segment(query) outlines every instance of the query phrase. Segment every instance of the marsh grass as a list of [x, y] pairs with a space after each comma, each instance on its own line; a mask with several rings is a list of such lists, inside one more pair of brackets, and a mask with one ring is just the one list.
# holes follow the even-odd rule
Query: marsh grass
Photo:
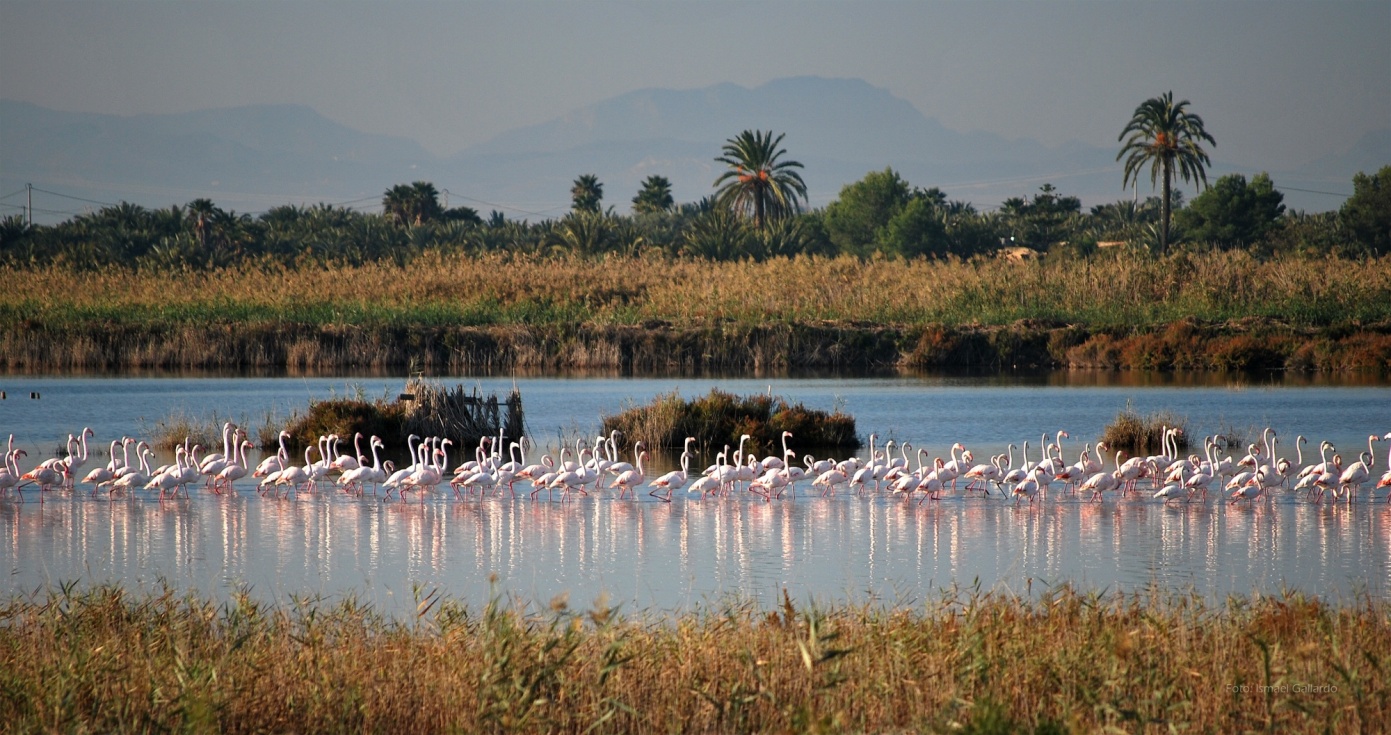
[[1233, 598], [1216, 605], [1194, 595], [1149, 590], [1138, 594], [1085, 593], [1064, 585], [1031, 599], [957, 588], [913, 608], [797, 605], [788, 597], [772, 611], [736, 600], [677, 615], [624, 615], [602, 599], [579, 611], [561, 597], [540, 608], [496, 595], [478, 608], [429, 588], [416, 588], [416, 612], [403, 620], [385, 616], [350, 595], [334, 601], [294, 597], [287, 605], [269, 605], [242, 591], [223, 604], [166, 589], [140, 594], [107, 585], [84, 590], [69, 585], [32, 597], [17, 596], [0, 606], [0, 719], [10, 731], [179, 731], [732, 732], [889, 731], [946, 732], [1243, 731], [1356, 733], [1377, 730], [1391, 719], [1383, 655], [1391, 645], [1388, 602], [1363, 598], [1336, 605], [1295, 593]]
[[683, 447], [686, 437], [696, 437], [698, 447], [719, 449], [721, 445], [738, 446], [743, 435], [751, 437], [744, 447], [746, 451], [764, 455], [781, 450], [782, 431], [791, 431], [797, 446], [842, 450], [859, 448], [861, 443], [855, 432], [854, 418], [838, 410], [829, 412], [789, 403], [782, 396], [760, 395], [739, 396], [713, 388], [707, 395], [685, 400], [675, 391], [657, 396], [646, 405], [630, 407], [615, 415], [604, 416], [601, 422], [603, 434], [618, 430], [627, 440], [645, 442], [649, 447], [670, 449]]
[[[1391, 255], [1361, 260], [1286, 258], [1259, 260], [1239, 251], [1149, 258], [1048, 258], [1027, 264], [987, 258], [907, 261], [803, 256], [754, 262], [713, 262], [645, 254], [597, 259], [496, 254], [473, 256], [426, 253], [403, 267], [384, 263], [326, 268], [244, 264], [207, 272], [169, 273], [123, 269], [81, 272], [55, 266], [30, 269], [0, 268], [0, 276], [13, 283], [45, 283], [44, 289], [11, 289], [0, 295], [0, 363], [15, 369], [257, 366], [382, 368], [417, 359], [423, 368], [610, 367], [638, 370], [678, 368], [774, 370], [813, 365], [893, 365], [1003, 367], [1037, 364], [1166, 369], [1251, 369], [1346, 370], [1361, 367], [1391, 369]], [[1345, 275], [1356, 270], [1357, 287], [1349, 287]]]
[[247, 431], [249, 436], [259, 439], [262, 447], [266, 446], [266, 436], [270, 437], [269, 446], [273, 447], [281, 425], [274, 411], [267, 411], [259, 421], [254, 421], [245, 416], [238, 420], [220, 416], [215, 412], [205, 415], [198, 415], [186, 410], [180, 410], [157, 420], [151, 425], [141, 425], [140, 435], [151, 437], [151, 445], [158, 449], [169, 451], [186, 443], [201, 446], [204, 452], [221, 452], [223, 447], [223, 425], [229, 421]]
[[[1131, 456], [1148, 456], [1165, 451], [1163, 440], [1165, 430], [1174, 428], [1185, 429], [1186, 419], [1166, 410], [1141, 416], [1127, 401], [1126, 407], [1104, 428], [1100, 441], [1105, 443], [1110, 451], [1123, 450]], [[1189, 446], [1188, 432], [1184, 431], [1176, 436], [1178, 450], [1181, 455]]]

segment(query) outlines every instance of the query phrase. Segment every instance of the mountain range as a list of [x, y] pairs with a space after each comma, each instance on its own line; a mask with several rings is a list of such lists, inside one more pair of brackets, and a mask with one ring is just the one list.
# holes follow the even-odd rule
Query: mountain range
[[[419, 180], [432, 181], [455, 204], [532, 220], [562, 216], [568, 209], [571, 183], [579, 174], [595, 173], [604, 185], [604, 204], [624, 213], [646, 175], [666, 175], [678, 203], [707, 197], [723, 165], [715, 161], [725, 140], [748, 128], [784, 132], [785, 158], [801, 162], [813, 207], [832, 202], [843, 185], [890, 166], [915, 186], [942, 188], [948, 197], [991, 210], [1007, 197], [1033, 195], [1045, 182], [1089, 205], [1126, 198], [1115, 148], [1073, 143], [1050, 147], [1032, 140], [1008, 140], [991, 133], [951, 131], [892, 93], [857, 79], [798, 77], [776, 80], [753, 89], [727, 83], [694, 90], [642, 89], [601, 101], [540, 124], [516, 128], [450, 156], [436, 156], [411, 140], [353, 130], [301, 105], [258, 105], [170, 114], [125, 116], [55, 111], [24, 102], [0, 99], [0, 193], [34, 187], [36, 222], [55, 221], [105, 202], [128, 201], [147, 206], [165, 206], [206, 196], [224, 208], [256, 213], [281, 204], [331, 202], [374, 209], [389, 186]], [[1338, 207], [1343, 200], [1314, 191], [1350, 192], [1353, 173], [1374, 171], [1391, 161], [1391, 130], [1373, 132], [1348, 151], [1314, 161], [1296, 171], [1269, 172], [1291, 207], [1317, 212]], [[16, 214], [24, 196], [0, 197], [0, 214]], [[1251, 175], [1259, 171], [1215, 161], [1210, 170]]]

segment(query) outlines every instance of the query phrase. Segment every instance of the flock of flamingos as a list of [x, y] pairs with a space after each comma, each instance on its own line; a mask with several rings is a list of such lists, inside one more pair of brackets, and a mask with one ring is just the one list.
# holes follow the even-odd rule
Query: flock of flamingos
[[[747, 491], [767, 501], [795, 495], [799, 482], [826, 497], [843, 490], [860, 494], [888, 492], [908, 500], [939, 500], [943, 493], [997, 495], [1031, 503], [1055, 490], [1100, 502], [1107, 493], [1133, 494], [1146, 491], [1165, 503], [1206, 501], [1210, 490], [1220, 492], [1233, 504], [1286, 490], [1316, 503], [1326, 498], [1351, 502], [1375, 474], [1375, 444], [1391, 437], [1369, 435], [1367, 451], [1348, 466], [1331, 442], [1322, 442], [1317, 462], [1304, 463], [1302, 435], [1296, 439], [1296, 460], [1278, 456], [1276, 431], [1266, 428], [1260, 443], [1249, 444], [1244, 458], [1220, 457], [1222, 442], [1207, 436], [1202, 455], [1179, 456], [1181, 429], [1164, 427], [1162, 454], [1129, 457], [1098, 442], [1094, 456], [1089, 443], [1074, 464], [1067, 464], [1062, 447], [1067, 432], [1041, 436], [1038, 461], [1030, 461], [1027, 440], [1016, 465], [1013, 445], [982, 464], [960, 443], [952, 444], [949, 461], [939, 457], [925, 463], [928, 451], [888, 440], [881, 451], [871, 433], [869, 458], [819, 459], [806, 454], [799, 465], [788, 443], [792, 432], [782, 433], [783, 455], [760, 457], [744, 452], [745, 434], [732, 454], [728, 445], [702, 473], [691, 472], [693, 437], [687, 437], [678, 470], [649, 478], [644, 465], [648, 455], [640, 441], [633, 445], [636, 465], [621, 460], [617, 432], [597, 438], [591, 448], [578, 439], [573, 456], [568, 447], [531, 465], [526, 458], [527, 440], [509, 443], [507, 458], [502, 457], [503, 439], [481, 441], [472, 458], [449, 470], [449, 439], [409, 437], [410, 466], [399, 468], [379, 457], [384, 444], [376, 435], [369, 439], [370, 462], [356, 434], [350, 455], [339, 452], [345, 442], [334, 434], [305, 449], [303, 466], [291, 460], [281, 431], [279, 451], [251, 468], [246, 453], [253, 445], [242, 430], [230, 423], [223, 426], [223, 452], [200, 456], [201, 446], [177, 446], [174, 465], [151, 467], [153, 453], [147, 443], [127, 437], [111, 442], [109, 463], [84, 472], [92, 429], [69, 436], [66, 452], [21, 473], [19, 461], [27, 452], [15, 448], [12, 434], [0, 478], [0, 494], [15, 492], [22, 501], [24, 488], [36, 488], [39, 494], [90, 485], [92, 494], [132, 496], [138, 491], [157, 491], [160, 501], [183, 494], [196, 484], [216, 494], [235, 492], [235, 483], [250, 475], [263, 495], [279, 498], [329, 487], [361, 495], [368, 488], [403, 500], [412, 492], [422, 501], [446, 484], [457, 498], [506, 493], [516, 496], [518, 482], [530, 487], [530, 497], [567, 498], [607, 491], [631, 498], [642, 487], [652, 496], [669, 503], [677, 490], [708, 497]], [[1374, 489], [1391, 488], [1391, 453]]]

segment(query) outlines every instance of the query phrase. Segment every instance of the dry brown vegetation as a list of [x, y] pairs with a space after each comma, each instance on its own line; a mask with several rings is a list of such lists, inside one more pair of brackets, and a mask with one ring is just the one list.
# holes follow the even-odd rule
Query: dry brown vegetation
[[1316, 371], [1391, 367], [1391, 256], [1360, 260], [1289, 258], [1259, 260], [1238, 251], [1161, 258], [1049, 258], [1027, 264], [990, 259], [946, 261], [800, 257], [754, 262], [714, 262], [647, 255], [598, 259], [424, 254], [402, 267], [382, 263], [331, 269], [248, 264], [211, 272], [0, 270], [0, 277], [24, 286], [0, 293], [0, 361], [11, 368], [280, 366], [293, 368], [417, 366], [440, 369], [574, 368], [779, 370], [794, 366], [1006, 367], [1032, 365], [1182, 369], [1286, 368]]
[[790, 599], [772, 612], [740, 603], [658, 619], [623, 617], [600, 601], [588, 611], [573, 611], [558, 599], [546, 611], [496, 600], [480, 609], [418, 591], [418, 618], [395, 622], [349, 598], [333, 603], [305, 600], [274, 608], [240, 593], [224, 605], [168, 591], [133, 595], [109, 586], [78, 592], [71, 587], [0, 606], [0, 721], [13, 731], [441, 732], [803, 732], [807, 731], [1030, 732], [1368, 732], [1391, 720], [1391, 703], [1381, 657], [1391, 644], [1387, 602], [1367, 599], [1336, 606], [1298, 595], [1231, 599], [1219, 606], [1182, 593], [1086, 594], [1065, 587], [1028, 599], [956, 589], [913, 609], [797, 607]]

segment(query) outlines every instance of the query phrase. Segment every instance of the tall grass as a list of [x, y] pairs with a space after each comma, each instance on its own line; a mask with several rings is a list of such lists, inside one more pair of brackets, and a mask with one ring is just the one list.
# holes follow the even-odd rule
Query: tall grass
[[476, 257], [427, 253], [400, 267], [384, 263], [326, 269], [243, 264], [221, 270], [166, 273], [120, 269], [80, 273], [56, 267], [0, 271], [11, 283], [44, 283], [44, 288], [10, 288], [0, 295], [0, 365], [15, 369], [258, 366], [387, 368], [415, 359], [425, 369], [575, 368], [784, 370], [796, 366], [866, 367], [880, 365], [994, 367], [1062, 365], [1135, 368], [1344, 370], [1360, 367], [1391, 368], [1391, 256], [1360, 260], [1281, 258], [1260, 261], [1238, 251], [1162, 258], [1050, 258], [1026, 264], [994, 259], [927, 261], [803, 256], [755, 262], [714, 262], [643, 255], [593, 259], [494, 254]]
[[6, 283], [43, 283], [43, 289], [7, 289], [0, 297], [0, 325], [58, 326], [78, 322], [152, 326], [198, 322], [259, 322], [333, 324], [361, 327], [572, 323], [637, 324], [653, 319], [683, 325], [729, 322], [759, 324], [825, 320], [887, 324], [1009, 324], [1021, 318], [1125, 327], [1167, 323], [1188, 316], [1211, 322], [1262, 316], [1300, 326], [1386, 322], [1391, 316], [1391, 255], [1364, 260], [1289, 258], [1258, 260], [1240, 252], [1180, 254], [1160, 259], [1136, 258], [1046, 259], [1026, 264], [997, 259], [914, 261], [805, 256], [756, 262], [712, 262], [645, 255], [598, 260], [498, 254], [475, 257], [427, 253], [403, 267], [381, 263], [356, 267], [288, 269], [272, 265], [241, 265], [215, 271], [172, 273], [118, 269], [79, 273], [58, 266], [26, 270], [0, 268]]
[[[1110, 423], [1105, 426], [1099, 441], [1105, 443], [1110, 451], [1123, 450], [1131, 456], [1148, 456], [1167, 451], [1164, 442], [1164, 433], [1171, 428], [1185, 429], [1187, 421], [1167, 410], [1141, 416], [1128, 404]], [[1189, 439], [1185, 431], [1174, 436], [1178, 450], [1181, 454], [1189, 445]]]
[[1370, 732], [1391, 721], [1391, 703], [1382, 657], [1391, 645], [1388, 602], [1368, 598], [1335, 605], [1297, 594], [1232, 598], [1222, 605], [1179, 593], [1085, 593], [1063, 586], [1031, 599], [957, 589], [910, 609], [869, 606], [799, 606], [788, 598], [774, 611], [734, 601], [679, 615], [626, 617], [601, 600], [586, 610], [571, 609], [562, 597], [542, 609], [496, 597], [479, 608], [418, 588], [416, 616], [393, 621], [350, 596], [334, 601], [298, 597], [286, 606], [270, 606], [242, 592], [223, 604], [166, 590], [134, 594], [112, 586], [83, 590], [68, 586], [34, 598], [14, 597], [0, 607], [0, 718], [11, 731], [229, 731], [683, 732], [900, 731], [937, 732]]

